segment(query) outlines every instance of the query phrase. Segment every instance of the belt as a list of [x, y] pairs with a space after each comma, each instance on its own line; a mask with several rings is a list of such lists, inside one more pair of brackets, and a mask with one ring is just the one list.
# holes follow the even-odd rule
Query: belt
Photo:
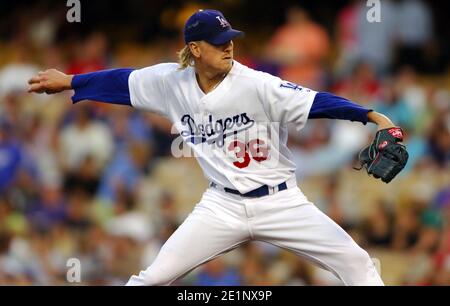
[[271, 187], [267, 185], [260, 186], [259, 188], [243, 194], [237, 190], [232, 189], [225, 187], [221, 187], [215, 183], [211, 181], [210, 186], [218, 189], [222, 189], [223, 191], [244, 197], [254, 198], [255, 197], [260, 197], [268, 195], [273, 194], [280, 191], [285, 190], [289, 187], [288, 186], [287, 182], [284, 182], [274, 187]]

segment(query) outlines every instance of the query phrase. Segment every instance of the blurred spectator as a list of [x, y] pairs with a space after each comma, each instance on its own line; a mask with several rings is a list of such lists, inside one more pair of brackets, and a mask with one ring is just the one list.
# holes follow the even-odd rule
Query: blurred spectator
[[67, 194], [68, 200], [66, 212], [66, 225], [72, 230], [80, 232], [84, 232], [89, 229], [93, 222], [90, 211], [91, 203], [90, 199], [86, 193], [80, 190], [75, 190]]
[[81, 163], [78, 168], [73, 171], [69, 172], [65, 177], [64, 186], [65, 192], [69, 192], [72, 190], [80, 190], [86, 193], [91, 196], [94, 196], [97, 192], [100, 180], [100, 174], [93, 158], [91, 155], [88, 155]]
[[18, 140], [13, 137], [12, 126], [0, 117], [0, 195], [5, 193], [13, 188], [15, 183], [19, 183], [26, 179], [25, 177], [30, 178], [37, 175], [35, 165], [33, 161], [30, 157], [27, 151], [25, 151]]
[[116, 150], [122, 150], [131, 142], [140, 142], [147, 143], [150, 147], [153, 143], [153, 130], [150, 122], [146, 119], [144, 114], [131, 108], [125, 108], [120, 106], [118, 107], [111, 108], [107, 115], [106, 121], [112, 128], [113, 136]]
[[74, 122], [70, 123], [62, 129], [59, 139], [59, 144], [60, 158], [64, 171], [69, 173], [77, 170], [87, 158], [92, 158], [95, 166], [95, 171], [101, 171], [113, 153], [113, 142], [110, 129], [104, 123], [90, 118], [89, 109], [87, 105], [79, 105], [73, 108], [74, 117]]
[[392, 63], [395, 38], [396, 34], [395, 33], [397, 14], [398, 10], [397, 9], [396, 3], [390, 0], [384, 0], [380, 6], [380, 14], [381, 22], [370, 22], [367, 18], [367, 14], [370, 8], [367, 6], [365, 1], [359, 1], [357, 30], [358, 44], [357, 60], [370, 63], [376, 70], [377, 74], [382, 74], [384, 75], [389, 72]]
[[55, 39], [57, 32], [57, 24], [54, 15], [45, 14], [45, 9], [41, 7], [36, 10], [31, 19], [32, 20], [29, 27], [29, 32], [30, 40], [34, 46], [41, 48], [48, 47]]
[[440, 212], [434, 210], [428, 209], [423, 211], [421, 215], [421, 223], [422, 227], [420, 230], [418, 240], [416, 244], [413, 249], [413, 251], [420, 253], [432, 254], [437, 251], [439, 243], [440, 234], [443, 224], [442, 217]]
[[4, 231], [0, 231], [0, 283], [3, 284], [29, 285], [33, 283], [26, 268], [20, 261], [20, 260], [11, 253], [11, 247], [13, 236], [9, 233]]
[[431, 11], [427, 3], [421, 0], [403, 0], [399, 2], [396, 15], [396, 36], [398, 48], [396, 64], [399, 66], [408, 65], [420, 70], [423, 69], [424, 53], [426, 46], [431, 43], [433, 33], [432, 24], [432, 16]]
[[27, 217], [35, 230], [43, 232], [48, 232], [56, 225], [64, 223], [66, 219], [66, 204], [61, 189], [55, 186], [53, 187], [48, 186], [41, 189], [40, 198], [35, 202], [31, 204], [27, 211]]
[[242, 285], [240, 281], [238, 273], [231, 267], [227, 267], [225, 263], [223, 258], [217, 258], [207, 263], [201, 267], [201, 271], [197, 276], [197, 280], [195, 285], [200, 286], [237, 286]]
[[102, 200], [114, 202], [120, 192], [132, 193], [136, 192], [141, 178], [145, 174], [149, 174], [150, 168], [151, 152], [145, 143], [133, 142], [122, 150], [118, 151], [105, 170], [100, 181], [99, 195]]
[[330, 176], [326, 181], [324, 190], [323, 195], [323, 203], [316, 203], [317, 206], [322, 206], [322, 210], [335, 222], [345, 229], [345, 228], [349, 226], [348, 222], [345, 218], [345, 214], [341, 206], [338, 195], [338, 187], [339, 181], [336, 176]]
[[434, 276], [432, 280], [432, 284], [437, 285], [450, 285], [450, 221], [450, 200], [447, 200], [444, 208], [443, 209], [444, 226], [442, 234], [440, 238], [439, 244], [437, 252], [433, 255]]
[[363, 105], [369, 104], [379, 97], [381, 88], [381, 84], [377, 78], [374, 68], [372, 65], [366, 62], [355, 62], [353, 70], [349, 77], [343, 77], [334, 85], [333, 90], [336, 94], [356, 102], [357, 103]]
[[154, 223], [156, 227], [160, 228], [164, 228], [165, 224], [181, 224], [184, 218], [180, 218], [178, 210], [173, 193], [167, 192], [163, 192], [159, 200], [157, 207], [157, 213], [153, 218], [152, 222]]
[[359, 39], [358, 27], [359, 9], [360, 0], [351, 0], [349, 4], [342, 9], [338, 14], [337, 19], [336, 32], [336, 42], [338, 50], [338, 57], [336, 61], [336, 68], [338, 76], [346, 76], [350, 73], [349, 69], [353, 67], [358, 59]]
[[379, 202], [376, 207], [367, 219], [363, 222], [362, 226], [364, 234], [366, 241], [369, 245], [381, 247], [388, 247], [391, 245], [393, 237], [393, 221], [392, 217], [387, 208], [385, 203]]
[[99, 70], [102, 70], [106, 68], [106, 60], [107, 42], [106, 38], [104, 34], [100, 32], [96, 32], [89, 35], [84, 41], [77, 45], [75, 57], [73, 61], [69, 63], [67, 70], [67, 74], [78, 74], [91, 72]]
[[5, 231], [11, 234], [18, 235], [22, 235], [26, 234], [28, 229], [29, 229], [29, 225], [22, 212], [14, 206], [8, 198], [0, 196], [0, 232]]
[[427, 146], [426, 139], [422, 135], [413, 133], [405, 129], [404, 132], [405, 137], [404, 138], [404, 143], [407, 147], [409, 156], [407, 164], [405, 166], [403, 173], [405, 176], [410, 171], [418, 166], [418, 164], [424, 160], [426, 155], [427, 150]]
[[430, 127], [428, 138], [429, 152], [433, 158], [440, 166], [444, 166], [449, 164], [450, 158], [450, 123], [449, 125], [450, 112], [442, 112], [436, 116]]
[[81, 272], [81, 279], [86, 283], [92, 285], [111, 285], [110, 280], [108, 280], [105, 274], [108, 270], [107, 269], [108, 258], [112, 248], [109, 238], [103, 230], [97, 226], [93, 226], [88, 228], [88, 233], [80, 237], [79, 246], [76, 258], [78, 258], [82, 267]]
[[[39, 70], [35, 64], [31, 63], [29, 54], [24, 46], [18, 45], [13, 45], [13, 55], [9, 62], [6, 66], [0, 68], [0, 99], [11, 93], [23, 92], [27, 89], [27, 85], [28, 79], [37, 74]], [[2, 106], [0, 103], [0, 115]]]
[[51, 122], [45, 122], [43, 116], [38, 114], [32, 114], [24, 124], [20, 126], [17, 130], [21, 131], [21, 136], [24, 150], [26, 153], [25, 158], [30, 166], [34, 168], [35, 174], [32, 183], [36, 185], [51, 186], [56, 186], [61, 185], [63, 178], [58, 162], [55, 141], [56, 129]]
[[412, 117], [409, 119], [413, 122], [410, 127], [412, 132], [421, 135], [425, 130], [429, 120], [430, 113], [434, 110], [427, 106], [427, 93], [424, 87], [420, 83], [416, 70], [408, 66], [403, 66], [397, 73], [393, 80], [394, 86], [399, 95], [399, 98], [407, 104], [412, 113]]
[[152, 138], [155, 144], [154, 151], [154, 155], [155, 157], [171, 155], [171, 146], [175, 138], [178, 137], [176, 130], [173, 130], [173, 126], [171, 122], [166, 118], [153, 113], [148, 113], [145, 117], [147, 121], [152, 128]]
[[10, 125], [0, 118], [0, 194], [3, 193], [13, 184], [21, 165], [23, 153], [19, 143], [9, 136], [12, 128]]
[[291, 286], [306, 286], [315, 285], [314, 280], [314, 276], [311, 267], [302, 260], [296, 258], [295, 263], [294, 262], [292, 269], [293, 267], [292, 275], [286, 285]]
[[109, 280], [110, 284], [117, 285], [124, 285], [128, 280], [131, 274], [135, 274], [139, 272], [140, 268], [140, 260], [142, 253], [141, 246], [139, 242], [128, 236], [113, 236], [111, 242], [112, 246], [111, 251], [111, 255], [106, 263], [106, 267], [110, 274]]
[[106, 228], [111, 235], [119, 237], [127, 237], [142, 244], [148, 241], [152, 238], [154, 231], [153, 226], [150, 222], [150, 218], [143, 213], [135, 209], [135, 199], [132, 194], [128, 193], [124, 190], [118, 194], [115, 206], [115, 216], [108, 221]]
[[374, 105], [373, 109], [384, 114], [392, 120], [394, 124], [400, 126], [404, 129], [410, 129], [414, 128], [414, 122], [415, 114], [407, 102], [403, 100], [398, 88], [396, 88], [394, 80], [386, 79], [382, 86], [382, 90], [381, 94], [380, 101]]
[[269, 268], [265, 260], [265, 256], [262, 254], [262, 250], [257, 243], [249, 243], [243, 246], [245, 254], [245, 257], [241, 264], [240, 270], [243, 283], [248, 285], [259, 286], [267, 286], [276, 285], [273, 277], [269, 273]]
[[396, 212], [392, 241], [392, 247], [397, 250], [403, 250], [408, 249], [415, 245], [415, 244], [419, 238], [419, 230], [420, 226], [418, 214], [417, 210], [413, 208], [403, 208]]
[[365, 2], [356, 0], [351, 2], [340, 11], [337, 20], [337, 35], [338, 57], [336, 64], [336, 70], [338, 77], [347, 76], [357, 67], [358, 63], [365, 63], [374, 67], [377, 75], [383, 74], [384, 75], [389, 72], [393, 59], [393, 51], [395, 46], [397, 14], [398, 12], [397, 4], [389, 0], [383, 1], [380, 6], [380, 22], [370, 22], [367, 18], [367, 14], [371, 8]]
[[324, 70], [323, 65], [328, 54], [329, 50], [329, 40], [328, 35], [324, 28], [310, 19], [308, 14], [304, 9], [294, 6], [287, 10], [286, 23], [279, 28], [274, 34], [266, 48], [269, 56], [273, 61], [281, 66], [280, 77], [284, 79], [304, 86], [313, 88], [317, 90], [323, 88], [324, 82]]

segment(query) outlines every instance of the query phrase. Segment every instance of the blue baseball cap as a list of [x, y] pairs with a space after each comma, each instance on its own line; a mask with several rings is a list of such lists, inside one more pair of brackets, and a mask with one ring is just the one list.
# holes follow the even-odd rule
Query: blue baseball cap
[[215, 45], [221, 45], [237, 37], [243, 37], [244, 32], [233, 29], [230, 24], [225, 18], [223, 14], [220, 11], [209, 9], [200, 10], [193, 14], [187, 21], [184, 28], [184, 39], [186, 44], [193, 41], [199, 41], [203, 40]]

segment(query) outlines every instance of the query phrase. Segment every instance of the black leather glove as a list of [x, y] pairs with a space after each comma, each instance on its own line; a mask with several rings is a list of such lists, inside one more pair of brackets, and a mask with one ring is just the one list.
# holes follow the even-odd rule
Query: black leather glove
[[405, 146], [399, 143], [403, 141], [403, 133], [401, 128], [395, 127], [396, 128], [391, 128], [380, 130], [376, 133], [374, 141], [360, 152], [359, 156], [359, 160], [361, 164], [361, 168], [365, 168], [368, 174], [378, 179], [381, 179], [383, 182], [388, 183], [405, 167], [409, 156]]

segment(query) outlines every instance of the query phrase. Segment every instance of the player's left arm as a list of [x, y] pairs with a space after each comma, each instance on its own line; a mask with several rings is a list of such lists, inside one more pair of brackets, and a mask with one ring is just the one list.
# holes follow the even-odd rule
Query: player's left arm
[[371, 122], [377, 124], [379, 130], [395, 127], [395, 124], [386, 116], [357, 104], [345, 98], [341, 97], [325, 92], [318, 92], [316, 95], [312, 104], [308, 117], [310, 119], [326, 118], [335, 119], [347, 120], [360, 122], [364, 124]]

